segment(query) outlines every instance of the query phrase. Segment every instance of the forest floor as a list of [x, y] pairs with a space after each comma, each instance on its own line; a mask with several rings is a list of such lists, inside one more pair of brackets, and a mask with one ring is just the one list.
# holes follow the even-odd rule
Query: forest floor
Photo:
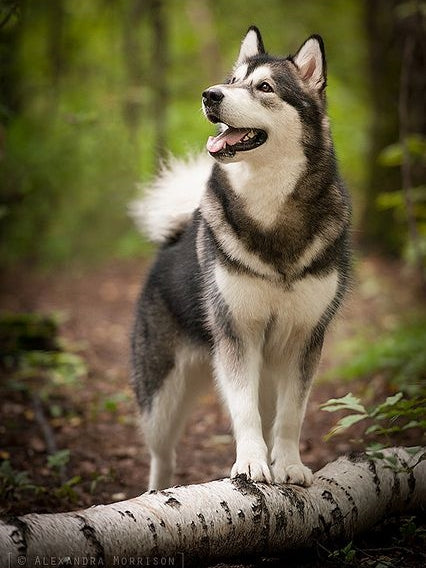
[[[19, 514], [30, 512], [53, 512], [127, 499], [138, 495], [146, 489], [149, 461], [138, 427], [138, 415], [129, 381], [129, 338], [136, 299], [149, 261], [132, 259], [79, 270], [75, 268], [46, 273], [18, 269], [5, 275], [1, 284], [0, 311], [59, 313], [62, 321], [60, 331], [68, 349], [78, 353], [86, 362], [87, 372], [74, 384], [60, 386], [42, 402], [44, 415], [53, 434], [57, 449], [69, 449], [69, 460], [65, 458], [62, 470], [47, 465], [48, 442], [42, 428], [39, 413], [25, 392], [9, 389], [3, 380], [0, 402], [0, 460], [9, 462], [15, 476], [20, 472], [33, 487], [17, 486], [0, 505], [0, 512]], [[315, 471], [340, 455], [358, 447], [353, 432], [336, 436], [325, 442], [324, 436], [336, 422], [336, 415], [321, 411], [318, 406], [329, 399], [342, 396], [350, 391], [366, 400], [381, 399], [393, 393], [381, 374], [350, 382], [326, 379], [327, 373], [346, 359], [349, 345], [356, 337], [377, 337], [391, 329], [399, 322], [418, 315], [419, 309], [411, 274], [399, 264], [372, 257], [357, 260], [353, 286], [345, 305], [327, 337], [319, 377], [313, 388], [304, 423], [301, 444], [302, 460]], [[179, 446], [176, 484], [198, 483], [228, 476], [234, 457], [234, 448], [227, 416], [213, 390], [202, 397], [191, 418]], [[323, 553], [318, 565], [344, 565], [348, 558], [337, 558], [335, 564]], [[293, 564], [289, 556], [286, 566], [316, 566], [313, 558]], [[401, 563], [400, 555], [394, 565], [416, 566], [412, 557]], [[393, 566], [392, 556], [388, 562], [377, 556], [384, 566]], [[271, 559], [258, 566], [276, 566]], [[362, 566], [380, 566], [366, 563]]]

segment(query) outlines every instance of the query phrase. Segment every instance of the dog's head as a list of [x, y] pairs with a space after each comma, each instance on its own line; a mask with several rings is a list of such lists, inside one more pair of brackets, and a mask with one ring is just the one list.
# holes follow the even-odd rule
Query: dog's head
[[295, 55], [283, 58], [270, 56], [265, 51], [261, 35], [257, 27], [251, 27], [242, 42], [240, 52], [231, 74], [226, 83], [215, 85], [205, 90], [202, 95], [203, 110], [207, 118], [213, 123], [219, 123], [221, 132], [217, 136], [208, 138], [207, 147], [210, 154], [219, 161], [226, 162], [247, 159], [259, 154], [266, 146], [277, 152], [286, 152], [286, 142], [294, 144], [297, 139], [302, 144], [304, 125], [311, 129], [317, 126], [321, 129], [321, 124], [325, 102], [326, 66], [323, 43], [321, 36], [315, 35], [307, 39]]

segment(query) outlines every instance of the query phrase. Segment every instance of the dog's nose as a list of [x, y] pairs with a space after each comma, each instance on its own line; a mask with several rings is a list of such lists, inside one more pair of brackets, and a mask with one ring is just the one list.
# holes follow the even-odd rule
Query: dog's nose
[[206, 105], [217, 104], [221, 102], [224, 97], [224, 93], [221, 90], [217, 88], [211, 88], [206, 90], [202, 93], [202, 97], [203, 101]]

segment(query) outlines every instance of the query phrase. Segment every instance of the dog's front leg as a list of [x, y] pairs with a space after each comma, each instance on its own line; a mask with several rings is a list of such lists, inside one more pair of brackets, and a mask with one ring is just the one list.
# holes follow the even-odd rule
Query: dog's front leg
[[216, 346], [214, 363], [216, 377], [230, 413], [236, 444], [236, 461], [231, 470], [231, 478], [241, 474], [246, 474], [251, 480], [271, 483], [272, 479], [268, 463], [268, 450], [262, 434], [262, 426], [259, 408], [259, 388], [261, 353], [260, 348], [256, 346], [243, 346], [230, 341], [223, 341]]
[[295, 344], [284, 363], [282, 375], [277, 382], [277, 409], [274, 427], [274, 442], [271, 454], [272, 470], [275, 482], [296, 484], [303, 486], [310, 486], [313, 481], [313, 475], [310, 469], [302, 463], [299, 450], [299, 442], [301, 429], [312, 378], [319, 361], [321, 345], [314, 345], [308, 349], [303, 343], [299, 345]]

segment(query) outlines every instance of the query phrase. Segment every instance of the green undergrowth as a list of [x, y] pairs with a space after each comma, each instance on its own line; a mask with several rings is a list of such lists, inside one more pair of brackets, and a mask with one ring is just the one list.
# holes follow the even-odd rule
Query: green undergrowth
[[[391, 332], [377, 337], [374, 342], [369, 339], [357, 339], [351, 343], [351, 352], [347, 362], [335, 369], [328, 375], [329, 379], [341, 379], [347, 381], [354, 381], [354, 386], [363, 387], [364, 396], [356, 396], [350, 392], [341, 398], [333, 398], [321, 405], [322, 410], [329, 412], [340, 412], [341, 417], [324, 438], [328, 440], [338, 433], [353, 432], [356, 424], [356, 439], [368, 449], [379, 451], [382, 447], [403, 441], [423, 445], [426, 422], [426, 320], [419, 320], [401, 325]], [[373, 378], [379, 378], [382, 392], [374, 393]]]

